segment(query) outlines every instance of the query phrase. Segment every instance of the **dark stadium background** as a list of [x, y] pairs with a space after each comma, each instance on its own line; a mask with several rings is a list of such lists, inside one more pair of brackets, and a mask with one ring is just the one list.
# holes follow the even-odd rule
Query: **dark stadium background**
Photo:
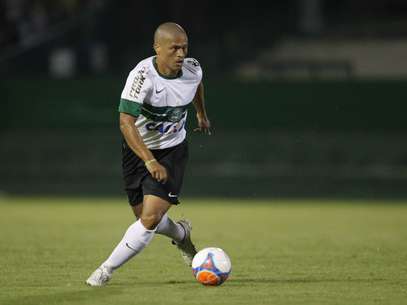
[[[120, 136], [117, 110], [119, 97], [128, 73], [141, 59], [152, 55], [152, 34], [158, 24], [171, 20], [182, 25], [189, 34], [191, 56], [198, 59], [203, 67], [207, 106], [214, 132], [210, 138], [189, 132], [191, 156], [184, 188], [184, 196], [261, 198], [266, 197], [353, 197], [358, 198], [405, 197], [407, 193], [407, 89], [407, 2], [402, 0], [338, 1], [307, 0], [230, 2], [226, 1], [111, 1], [107, 0], [69, 1], [12, 1], [0, 0], [0, 89], [2, 94], [0, 117], [0, 191], [5, 194], [25, 195], [38, 194], [123, 196], [120, 172]], [[190, 111], [189, 126], [193, 127], [194, 112]]]

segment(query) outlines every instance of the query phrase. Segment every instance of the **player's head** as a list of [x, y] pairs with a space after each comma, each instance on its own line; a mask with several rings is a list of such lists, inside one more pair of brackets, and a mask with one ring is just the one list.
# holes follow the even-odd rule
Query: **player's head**
[[179, 25], [171, 22], [167, 22], [160, 25], [156, 30], [154, 34], [154, 49], [157, 55], [157, 59], [170, 70], [174, 72], [179, 71], [182, 67], [182, 63], [187, 54], [188, 50], [188, 38], [186, 33], [184, 29]]

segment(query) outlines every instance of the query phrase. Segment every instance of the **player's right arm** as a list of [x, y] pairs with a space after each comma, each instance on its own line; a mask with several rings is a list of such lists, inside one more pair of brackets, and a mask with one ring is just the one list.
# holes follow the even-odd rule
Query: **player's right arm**
[[132, 115], [126, 113], [120, 112], [120, 129], [129, 147], [133, 150], [135, 154], [145, 162], [146, 167], [154, 179], [160, 182], [166, 183], [168, 177], [166, 169], [155, 159], [151, 152], [147, 147], [143, 141], [141, 136], [135, 124], [137, 118]]
[[119, 108], [120, 116], [119, 115], [120, 125], [120, 129], [126, 142], [136, 155], [144, 161], [147, 169], [154, 179], [158, 180], [159, 182], [166, 183], [168, 177], [166, 169], [156, 160], [151, 152], [145, 144], [135, 124], [138, 116], [141, 112], [141, 108], [144, 98], [151, 89], [152, 85], [146, 76], [146, 74], [143, 70], [135, 69], [130, 73], [123, 91], [121, 97]]

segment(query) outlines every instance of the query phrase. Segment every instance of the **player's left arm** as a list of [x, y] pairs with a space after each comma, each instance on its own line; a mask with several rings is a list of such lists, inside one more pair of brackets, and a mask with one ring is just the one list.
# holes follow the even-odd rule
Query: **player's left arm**
[[193, 130], [195, 131], [199, 131], [204, 132], [204, 134], [212, 135], [211, 134], [211, 124], [208, 118], [206, 111], [204, 99], [204, 87], [202, 81], [201, 81], [197, 89], [193, 102], [194, 107], [195, 107], [198, 126], [198, 127]]

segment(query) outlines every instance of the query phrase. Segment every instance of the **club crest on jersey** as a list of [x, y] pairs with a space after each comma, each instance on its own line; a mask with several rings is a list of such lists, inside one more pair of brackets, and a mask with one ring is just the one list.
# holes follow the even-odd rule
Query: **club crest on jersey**
[[180, 121], [184, 114], [184, 110], [180, 108], [176, 108], [169, 112], [167, 117], [168, 121], [172, 122], [176, 122]]
[[138, 98], [139, 93], [140, 93], [145, 80], [146, 79], [144, 75], [145, 72], [145, 68], [142, 68], [142, 69], [138, 71], [136, 76], [133, 81], [130, 92], [130, 96], [134, 98]]

